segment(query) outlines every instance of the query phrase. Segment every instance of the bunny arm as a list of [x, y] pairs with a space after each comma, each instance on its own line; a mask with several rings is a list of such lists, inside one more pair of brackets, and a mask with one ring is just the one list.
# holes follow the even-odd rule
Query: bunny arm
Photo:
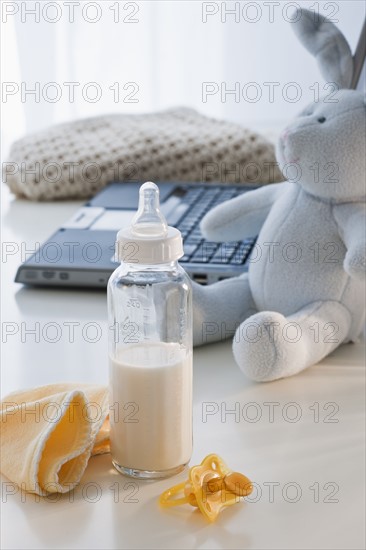
[[257, 235], [267, 216], [273, 204], [278, 198], [288, 187], [288, 182], [272, 184], [245, 193], [235, 198], [229, 200], [215, 207], [206, 214], [201, 223], [201, 230], [206, 239], [219, 242], [239, 240], [247, 237], [251, 237]]
[[334, 216], [338, 224], [340, 236], [345, 244], [347, 251], [344, 261], [344, 268], [349, 275], [354, 278], [364, 278], [366, 273], [366, 203], [348, 203], [334, 206]]

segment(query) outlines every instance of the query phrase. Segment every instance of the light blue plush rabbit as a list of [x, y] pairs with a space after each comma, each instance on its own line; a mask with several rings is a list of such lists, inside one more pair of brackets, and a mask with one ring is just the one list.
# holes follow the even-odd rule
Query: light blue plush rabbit
[[366, 225], [365, 152], [366, 107], [363, 92], [349, 89], [353, 72], [353, 60], [349, 46], [340, 31], [327, 19], [306, 10], [294, 13], [292, 25], [301, 42], [317, 59], [323, 75], [327, 80], [336, 83], [340, 89], [336, 94], [309, 105], [283, 132], [277, 145], [277, 159], [282, 170], [291, 164], [294, 169], [293, 181], [270, 185], [246, 193], [215, 208], [206, 215], [202, 222], [202, 231], [207, 239], [214, 241], [234, 241], [259, 234], [248, 273], [205, 287], [194, 284], [194, 340], [197, 345], [234, 335], [233, 350], [236, 361], [247, 376], [258, 381], [269, 381], [295, 374], [319, 361], [341, 344], [356, 340], [362, 331], [365, 318]]

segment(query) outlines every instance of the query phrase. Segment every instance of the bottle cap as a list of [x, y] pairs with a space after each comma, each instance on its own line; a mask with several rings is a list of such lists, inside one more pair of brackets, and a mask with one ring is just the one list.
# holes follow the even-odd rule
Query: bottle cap
[[241, 497], [249, 496], [253, 489], [253, 484], [246, 476], [240, 473], [231, 471], [217, 454], [210, 454], [204, 459], [200, 465], [194, 466], [190, 469], [188, 480], [173, 487], [164, 492], [160, 497], [159, 502], [162, 507], [170, 507], [188, 503], [193, 506], [198, 508], [207, 519], [211, 522], [215, 521], [223, 508], [239, 502]]
[[120, 230], [117, 235], [116, 250], [116, 257], [119, 261], [123, 261], [128, 263], [151, 264], [158, 264], [167, 263], [178, 260], [184, 255], [183, 248], [182, 237], [180, 231], [175, 228], [168, 226], [165, 217], [160, 211], [159, 194], [159, 189], [157, 185], [152, 182], [146, 182], [140, 187], [139, 194], [139, 206], [137, 211], [131, 222], [131, 226]]

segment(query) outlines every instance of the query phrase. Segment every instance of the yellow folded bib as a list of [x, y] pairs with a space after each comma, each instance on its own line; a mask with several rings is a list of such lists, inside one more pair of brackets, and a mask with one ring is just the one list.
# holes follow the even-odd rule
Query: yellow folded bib
[[1, 473], [24, 490], [43, 495], [57, 492], [66, 493], [79, 483], [91, 455], [109, 452], [108, 391], [105, 386], [82, 384], [53, 384], [10, 394], [1, 401], [0, 425], [1, 433], [0, 442], [1, 446], [0, 465]]

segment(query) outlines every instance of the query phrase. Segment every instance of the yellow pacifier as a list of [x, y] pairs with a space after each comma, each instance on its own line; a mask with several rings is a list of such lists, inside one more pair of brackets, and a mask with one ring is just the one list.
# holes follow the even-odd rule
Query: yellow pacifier
[[210, 454], [204, 459], [200, 465], [190, 468], [188, 480], [177, 485], [165, 491], [160, 497], [159, 502], [162, 507], [170, 507], [188, 503], [193, 506], [198, 507], [205, 517], [211, 522], [215, 521], [220, 511], [225, 507], [240, 501], [240, 497], [248, 496], [252, 492], [253, 488], [251, 481], [243, 474], [231, 471], [217, 454]]

